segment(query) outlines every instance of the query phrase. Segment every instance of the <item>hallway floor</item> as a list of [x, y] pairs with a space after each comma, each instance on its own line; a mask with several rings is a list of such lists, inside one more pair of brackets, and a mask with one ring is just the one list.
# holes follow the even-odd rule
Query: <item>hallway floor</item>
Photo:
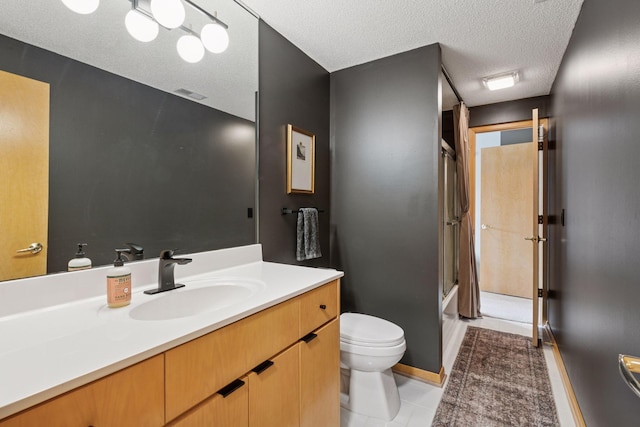
[[[445, 389], [434, 386], [396, 374], [395, 376], [401, 400], [401, 409], [396, 418], [389, 422], [360, 415], [341, 408], [341, 427], [423, 427], [430, 426], [443, 393]], [[443, 362], [446, 374], [451, 371], [468, 325], [529, 336], [531, 332], [531, 325], [498, 319], [486, 316], [480, 319], [457, 322], [452, 343], [455, 348], [449, 355], [445, 355]], [[562, 427], [571, 427], [575, 426], [561, 378], [550, 346], [544, 346], [544, 352], [559, 419]]]

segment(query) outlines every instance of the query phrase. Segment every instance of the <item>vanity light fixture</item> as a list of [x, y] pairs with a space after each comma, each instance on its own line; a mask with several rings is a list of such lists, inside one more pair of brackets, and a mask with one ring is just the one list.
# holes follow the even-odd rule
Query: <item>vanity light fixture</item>
[[[205, 49], [213, 53], [223, 53], [229, 46], [228, 25], [217, 18], [217, 13], [211, 14], [190, 0], [128, 0], [131, 4], [131, 10], [125, 15], [125, 26], [130, 35], [137, 40], [144, 42], [150, 42], [158, 36], [160, 26], [170, 30], [179, 29], [187, 34], [180, 36], [177, 42], [177, 51], [182, 59], [190, 63], [197, 63], [204, 57]], [[184, 24], [186, 15], [185, 4], [206, 17], [210, 22], [203, 25], [200, 35]], [[81, 14], [88, 14], [93, 12], [97, 9], [100, 0], [61, 0], [69, 9]]]
[[492, 91], [506, 88], [514, 86], [519, 80], [519, 75], [517, 71], [512, 71], [514, 72], [505, 73], [497, 75], [486, 77], [482, 79], [483, 83], [485, 87]]
[[73, 11], [79, 14], [90, 14], [96, 11], [99, 5], [99, 0], [62, 0], [63, 4], [68, 8]]
[[[217, 18], [217, 13], [211, 14], [190, 0], [129, 0], [133, 6], [127, 17], [132, 23], [126, 23], [128, 32], [139, 41], [152, 41], [157, 35], [158, 24], [169, 30], [177, 28], [188, 34], [180, 36], [177, 42], [177, 51], [182, 59], [190, 63], [197, 63], [204, 57], [205, 49], [213, 53], [221, 53], [228, 47], [229, 39], [227, 32], [228, 26]], [[184, 24], [186, 13], [184, 4], [188, 5], [211, 21], [203, 26], [200, 35]]]

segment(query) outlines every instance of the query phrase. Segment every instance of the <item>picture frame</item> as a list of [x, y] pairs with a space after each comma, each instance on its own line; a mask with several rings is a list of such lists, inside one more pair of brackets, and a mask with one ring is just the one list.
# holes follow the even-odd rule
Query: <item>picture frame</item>
[[295, 193], [314, 194], [315, 174], [315, 135], [310, 132], [292, 125], [288, 123], [287, 128], [287, 194]]

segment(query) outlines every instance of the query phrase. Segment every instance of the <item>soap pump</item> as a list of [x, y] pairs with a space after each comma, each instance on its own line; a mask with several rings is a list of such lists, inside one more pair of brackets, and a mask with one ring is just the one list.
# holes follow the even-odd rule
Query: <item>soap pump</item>
[[88, 245], [85, 243], [77, 243], [78, 248], [77, 253], [76, 252], [75, 257], [68, 262], [68, 271], [74, 271], [88, 269], [92, 268], [92, 263], [90, 259], [85, 256], [84, 248], [83, 247]]
[[114, 261], [114, 266], [107, 271], [107, 302], [109, 307], [112, 308], [122, 307], [128, 305], [131, 301], [132, 286], [131, 279], [131, 271], [128, 267], [124, 266], [124, 261], [122, 257], [122, 253], [130, 253], [130, 249], [116, 249], [117, 257]]

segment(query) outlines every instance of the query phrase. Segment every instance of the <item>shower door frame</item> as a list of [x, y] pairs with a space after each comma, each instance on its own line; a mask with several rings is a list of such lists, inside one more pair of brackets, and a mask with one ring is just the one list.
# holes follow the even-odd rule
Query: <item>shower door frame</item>
[[[459, 234], [460, 206], [458, 192], [456, 153], [446, 141], [442, 140], [442, 147], [441, 152], [443, 164], [442, 173], [443, 190], [442, 211], [442, 255], [442, 269], [443, 273], [442, 278], [442, 297], [443, 301], [458, 282], [459, 250]], [[445, 290], [449, 284], [446, 283], [448, 267], [445, 246], [447, 242], [447, 227], [455, 227], [453, 230], [453, 246], [452, 250], [453, 258], [453, 264], [452, 268], [453, 272], [452, 282], [447, 292]], [[453, 185], [450, 187], [448, 182], [447, 165], [447, 157], [452, 160], [454, 165], [453, 172]], [[453, 218], [448, 217], [448, 188], [452, 188], [453, 193]]]

